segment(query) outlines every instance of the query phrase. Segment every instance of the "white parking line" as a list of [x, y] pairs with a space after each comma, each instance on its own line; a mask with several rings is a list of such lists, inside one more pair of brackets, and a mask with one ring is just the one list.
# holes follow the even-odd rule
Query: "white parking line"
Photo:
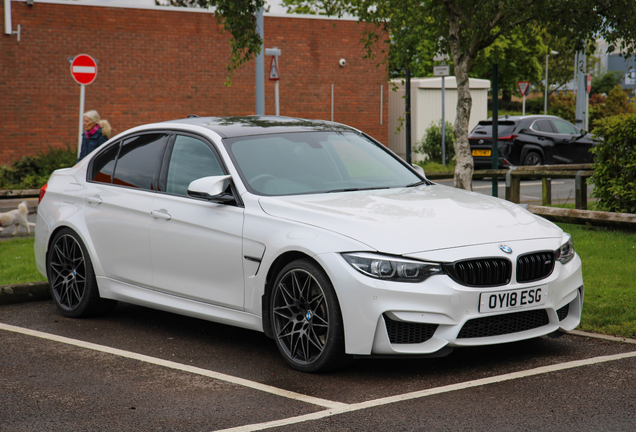
[[40, 338], [109, 354], [125, 358], [141, 361], [147, 363], [208, 377], [287, 398], [327, 408], [341, 408], [349, 405], [343, 403], [321, 399], [289, 391], [244, 379], [191, 366], [169, 361], [136, 353], [65, 337], [0, 323], [0, 330], [4, 330]]
[[[232, 376], [127, 351], [24, 328], [0, 323], [0, 330], [22, 334], [105, 353], [186, 372], [200, 375], [295, 400], [323, 407], [329, 409], [304, 415], [256, 424], [246, 425], [223, 430], [219, 432], [246, 432], [257, 431], [315, 420], [342, 414], [435, 395], [472, 388], [575, 368], [630, 358], [636, 358], [636, 351], [606, 356], [602, 356], [552, 365], [475, 380], [372, 400], [353, 404], [348, 404], [304, 395]], [[581, 331], [582, 336], [589, 336]]]
[[316, 420], [349, 412], [356, 411], [429, 396], [513, 380], [559, 371], [629, 358], [636, 357], [636, 352], [626, 353], [574, 361], [517, 372], [471, 381], [419, 391], [347, 405], [341, 408], [322, 411], [300, 416], [263, 423], [248, 425], [217, 431], [218, 432], [246, 432], [257, 431], [309, 421]]

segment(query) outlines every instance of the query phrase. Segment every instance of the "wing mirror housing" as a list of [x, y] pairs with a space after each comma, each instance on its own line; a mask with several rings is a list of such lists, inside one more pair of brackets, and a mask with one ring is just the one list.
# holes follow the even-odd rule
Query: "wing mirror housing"
[[419, 165], [414, 163], [412, 164], [411, 164], [414, 170], [419, 174], [423, 176], [425, 176], [425, 174], [424, 169]]
[[228, 175], [223, 176], [214, 176], [201, 178], [193, 181], [188, 187], [187, 194], [194, 198], [198, 198], [221, 204], [236, 204], [237, 202], [232, 189], [230, 180], [232, 176]]

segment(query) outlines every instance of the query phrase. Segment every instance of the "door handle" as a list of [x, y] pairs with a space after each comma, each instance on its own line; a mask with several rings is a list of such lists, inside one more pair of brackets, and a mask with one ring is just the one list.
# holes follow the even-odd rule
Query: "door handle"
[[170, 220], [171, 219], [171, 215], [164, 209], [160, 209], [162, 210], [155, 210], [151, 211], [151, 215], [154, 217], [158, 219], [166, 220]]
[[103, 202], [100, 196], [98, 195], [90, 195], [86, 197], [86, 200], [90, 203], [96, 204], [100, 204]]

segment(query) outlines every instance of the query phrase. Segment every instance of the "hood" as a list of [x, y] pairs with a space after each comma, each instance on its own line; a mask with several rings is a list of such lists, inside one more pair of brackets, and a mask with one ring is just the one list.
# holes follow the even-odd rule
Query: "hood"
[[554, 224], [532, 214], [519, 206], [497, 198], [440, 185], [408, 188], [278, 197], [261, 197], [259, 201], [262, 208], [269, 215], [326, 229], [357, 240], [380, 252], [401, 255], [450, 248], [490, 243], [532, 239], [562, 237], [562, 230]]

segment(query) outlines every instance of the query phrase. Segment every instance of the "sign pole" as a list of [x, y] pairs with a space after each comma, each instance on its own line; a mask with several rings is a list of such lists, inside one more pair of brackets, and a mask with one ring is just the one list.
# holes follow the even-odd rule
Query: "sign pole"
[[278, 58], [281, 54], [281, 50], [276, 47], [269, 49], [265, 49], [265, 55], [269, 55], [273, 56], [270, 68], [269, 81], [275, 81], [275, 115], [278, 116], [280, 115], [279, 104], [279, 83], [280, 77], [278, 67]]
[[525, 94], [523, 94], [522, 111], [522, 115], [526, 116], [525, 115], [525, 105], [526, 99]]
[[449, 76], [449, 66], [445, 65], [445, 57], [441, 57], [442, 66], [434, 66], [433, 76], [441, 76], [442, 103], [441, 108], [442, 110], [441, 115], [442, 143], [442, 164], [446, 167], [446, 149], [445, 134], [446, 130], [445, 123], [445, 76]]
[[[446, 149], [445, 134], [446, 130], [445, 125], [445, 76], [441, 76], [442, 84], [442, 162], [443, 166], [446, 166]], [[445, 66], [445, 61], [442, 61], [442, 65]]]
[[279, 106], [279, 82], [277, 79], [275, 82], [275, 115], [278, 116], [280, 115]]
[[83, 129], [83, 115], [84, 111], [85, 93], [85, 85], [81, 83], [80, 88], [81, 86], [80, 95], [80, 106], [79, 125], [78, 148], [78, 157], [79, 159], [81, 149]]

